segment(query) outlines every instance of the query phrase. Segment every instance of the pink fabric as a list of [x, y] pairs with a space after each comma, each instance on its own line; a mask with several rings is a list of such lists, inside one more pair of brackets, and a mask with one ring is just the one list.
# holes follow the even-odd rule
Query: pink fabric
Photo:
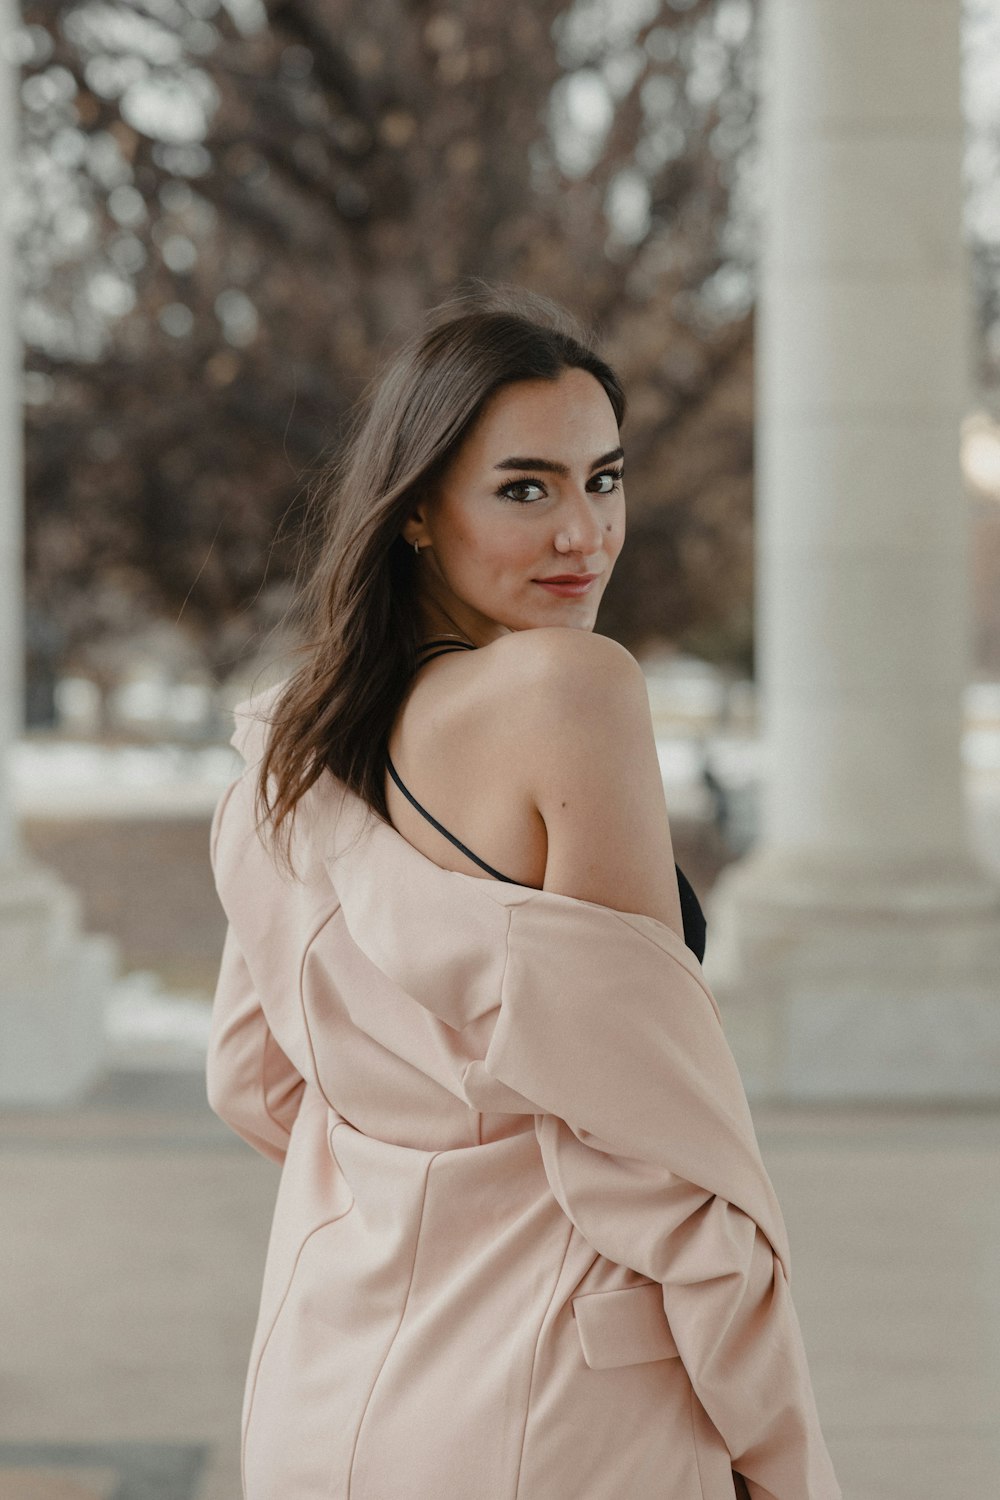
[[254, 767], [263, 749], [268, 696], [238, 711], [237, 743], [249, 768], [222, 796], [212, 825], [212, 864], [229, 925], [216, 996], [207, 1073], [211, 1107], [282, 1170], [242, 1416], [245, 1500], [734, 1500], [734, 1469], [745, 1475], [751, 1500], [842, 1500], [817, 1414], [790, 1285], [788, 1238], [716, 1003], [695, 956], [665, 923], [572, 898], [440, 869], [327, 774], [300, 804], [293, 848], [299, 881], [281, 874], [255, 831]]

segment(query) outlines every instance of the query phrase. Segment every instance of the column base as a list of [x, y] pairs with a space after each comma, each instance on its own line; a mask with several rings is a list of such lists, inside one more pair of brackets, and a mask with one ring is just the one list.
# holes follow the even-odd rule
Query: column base
[[964, 855], [917, 864], [861, 862], [765, 849], [753, 853], [722, 871], [705, 904], [708, 929], [704, 971], [722, 1012], [725, 1030], [751, 1101], [990, 1102], [1000, 1101], [1000, 886]]
[[117, 967], [115, 947], [108, 938], [81, 933], [79, 903], [73, 892], [45, 870], [26, 862], [0, 870], [0, 1013], [4, 1040], [0, 1050], [0, 1105], [61, 1105], [77, 1099], [101, 1074], [105, 1058], [104, 1006]]

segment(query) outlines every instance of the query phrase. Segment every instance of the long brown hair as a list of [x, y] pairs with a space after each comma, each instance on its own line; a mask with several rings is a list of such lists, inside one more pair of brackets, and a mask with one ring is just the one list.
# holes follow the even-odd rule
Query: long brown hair
[[326, 513], [319, 556], [302, 598], [305, 622], [304, 661], [285, 684], [269, 718], [270, 732], [257, 783], [258, 813], [288, 850], [292, 816], [300, 800], [327, 768], [386, 820], [385, 761], [389, 734], [417, 660], [416, 556], [399, 533], [412, 509], [434, 486], [494, 391], [517, 381], [557, 378], [568, 367], [591, 372], [606, 391], [620, 426], [626, 402], [618, 377], [561, 307], [533, 294], [481, 285], [434, 310], [425, 327], [389, 363], [360, 407], [341, 457], [320, 475], [316, 496]]

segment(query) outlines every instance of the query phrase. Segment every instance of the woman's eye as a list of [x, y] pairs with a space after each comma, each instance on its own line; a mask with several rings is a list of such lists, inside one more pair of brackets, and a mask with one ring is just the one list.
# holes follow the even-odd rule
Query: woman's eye
[[622, 469], [603, 471], [594, 477], [592, 483], [603, 483], [603, 487], [597, 492], [605, 494], [609, 494], [619, 488], [623, 473]]
[[[544, 493], [543, 487], [535, 481], [526, 480], [512, 482], [504, 486], [497, 492], [500, 497], [522, 503], [527, 503], [536, 499]], [[525, 493], [529, 491], [536, 491], [537, 494]]]
[[[544, 485], [538, 481], [527, 479], [513, 481], [498, 490], [497, 495], [501, 498], [521, 503], [530, 503], [544, 496], [546, 492]], [[624, 470], [619, 468], [606, 470], [594, 475], [588, 483], [588, 487], [600, 494], [611, 494], [619, 488]]]

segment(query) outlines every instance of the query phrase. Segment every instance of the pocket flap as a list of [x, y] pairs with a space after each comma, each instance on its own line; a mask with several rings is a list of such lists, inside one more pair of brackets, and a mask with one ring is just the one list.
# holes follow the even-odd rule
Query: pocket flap
[[679, 1356], [663, 1306], [663, 1292], [659, 1283], [648, 1283], [629, 1287], [577, 1295], [572, 1302], [584, 1358], [588, 1366], [596, 1369], [613, 1367]]

